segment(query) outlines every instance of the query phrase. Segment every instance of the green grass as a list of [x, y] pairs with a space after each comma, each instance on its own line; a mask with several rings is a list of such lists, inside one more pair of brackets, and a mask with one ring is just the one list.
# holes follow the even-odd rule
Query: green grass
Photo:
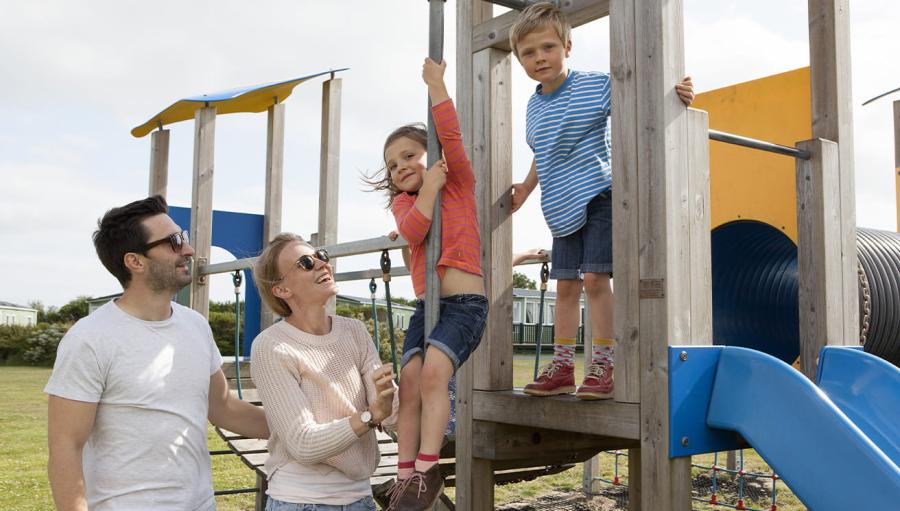
[[[47, 457], [46, 436], [46, 397], [42, 390], [51, 372], [46, 368], [16, 367], [0, 366], [0, 451], [2, 455], [3, 470], [0, 476], [0, 509], [14, 509], [18, 511], [41, 511], [53, 508], [46, 472]], [[528, 482], [496, 487], [495, 500], [497, 505], [533, 498], [555, 491], [579, 491], [582, 486], [582, 467], [579, 465], [569, 471]], [[213, 456], [213, 476], [215, 489], [251, 487], [255, 485], [255, 476], [234, 455]], [[219, 511], [248, 511], [254, 509], [254, 494], [216, 497]], [[514, 380], [516, 386], [522, 386], [532, 380], [533, 355], [520, 355], [514, 359]], [[803, 507], [781, 481], [778, 481], [778, 509], [785, 511], [801, 511]], [[745, 467], [752, 471], [767, 471], [764, 463], [752, 450], [746, 450]], [[614, 455], [601, 455], [600, 476], [611, 480], [614, 467]], [[218, 450], [227, 448], [211, 428], [208, 433], [210, 450]], [[696, 464], [711, 464], [712, 455], [694, 457]], [[620, 460], [620, 475], [627, 479], [627, 462], [624, 458]], [[768, 508], [768, 500], [744, 502], [759, 508]], [[581, 356], [576, 357], [576, 377], [582, 374]], [[702, 510], [713, 509], [695, 501], [694, 509]], [[772, 482], [766, 481], [763, 485], [767, 489]], [[695, 468], [695, 476], [704, 471]], [[724, 457], [720, 457], [719, 464], [724, 465]], [[541, 360], [549, 360], [549, 355], [544, 355]], [[447, 492], [453, 496], [452, 488]]]

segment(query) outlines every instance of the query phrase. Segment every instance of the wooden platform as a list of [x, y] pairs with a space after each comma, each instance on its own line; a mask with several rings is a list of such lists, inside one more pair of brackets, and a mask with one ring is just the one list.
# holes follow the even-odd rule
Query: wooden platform
[[474, 420], [509, 424], [622, 439], [624, 444], [640, 438], [640, 408], [638, 404], [622, 403], [613, 400], [587, 401], [579, 400], [571, 395], [543, 397], [528, 396], [518, 389], [511, 391], [473, 391]]

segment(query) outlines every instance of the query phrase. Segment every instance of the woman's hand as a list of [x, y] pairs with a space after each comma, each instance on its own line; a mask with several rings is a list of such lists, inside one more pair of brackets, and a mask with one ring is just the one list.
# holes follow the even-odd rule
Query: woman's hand
[[394, 376], [391, 364], [384, 364], [373, 373], [372, 377], [376, 392], [376, 397], [375, 402], [370, 404], [369, 410], [372, 414], [374, 421], [380, 423], [387, 419], [392, 414], [394, 394], [396, 390], [393, 379]]

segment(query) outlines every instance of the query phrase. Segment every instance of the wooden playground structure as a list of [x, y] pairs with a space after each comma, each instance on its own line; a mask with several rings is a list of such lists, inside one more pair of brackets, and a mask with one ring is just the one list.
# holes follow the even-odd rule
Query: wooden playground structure
[[[507, 34], [518, 13], [514, 10], [494, 18], [490, 1], [456, 0], [456, 102], [467, 150], [482, 186], [478, 187], [484, 272], [490, 312], [481, 347], [457, 375], [457, 420], [455, 450], [456, 509], [493, 510], [495, 469], [537, 462], [548, 465], [587, 460], [604, 449], [629, 449], [630, 509], [679, 511], [691, 509], [691, 457], [670, 457], [669, 346], [712, 344], [709, 167], [709, 130], [706, 112], [684, 108], [671, 87], [684, 75], [683, 0], [559, 0], [573, 28], [609, 15], [613, 112], [612, 125], [613, 161], [616, 382], [615, 400], [582, 402], [569, 395], [534, 399], [513, 388], [512, 289], [512, 109], [510, 88], [512, 60]], [[854, 344], [859, 336], [849, 37], [848, 0], [809, 0], [809, 24], [812, 114], [812, 139], [778, 151], [796, 159], [801, 359], [803, 373], [812, 378], [821, 346]], [[196, 251], [190, 306], [206, 315], [209, 297], [208, 275], [252, 268], [254, 258], [210, 265], [212, 221], [213, 149], [217, 103], [199, 101], [192, 109], [195, 126], [190, 236]], [[318, 231], [313, 241], [335, 258], [401, 248], [406, 243], [380, 238], [337, 243], [341, 81], [333, 72], [323, 84]], [[265, 91], [248, 111], [268, 111], [264, 240], [281, 231], [285, 95]], [[151, 138], [150, 193], [166, 194], [169, 134], [159, 119]], [[381, 270], [336, 273], [336, 281], [381, 278]], [[717, 139], [773, 151], [774, 145], [715, 133]], [[433, 16], [442, 16], [443, 0], [431, 0]], [[513, 9], [526, 7], [527, 1], [495, 1]], [[264, 313], [263, 328], [271, 322], [271, 313]]]

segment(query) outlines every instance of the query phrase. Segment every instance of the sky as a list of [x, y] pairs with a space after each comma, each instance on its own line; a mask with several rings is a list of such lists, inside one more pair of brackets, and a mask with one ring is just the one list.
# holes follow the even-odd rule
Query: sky
[[[428, 14], [425, 0], [343, 1], [161, 1], [156, 2], [35, 0], [4, 3], [0, 22], [0, 196], [0, 301], [59, 306], [80, 295], [101, 296], [120, 291], [118, 283], [98, 262], [90, 240], [97, 220], [106, 210], [147, 195], [150, 136], [136, 140], [129, 131], [180, 98], [250, 85], [279, 81], [331, 69], [350, 67], [343, 73], [338, 240], [344, 242], [386, 234], [395, 226], [381, 196], [365, 191], [360, 175], [380, 168], [383, 137], [400, 124], [426, 120], [426, 90], [420, 76], [428, 42]], [[753, 1], [685, 0], [685, 64], [698, 93], [808, 65], [806, 0], [761, 0]], [[900, 85], [900, 41], [895, 26], [900, 16], [900, 3], [893, 0], [851, 1], [851, 55], [858, 225], [894, 231], [895, 221], [892, 103], [900, 93], [862, 107], [865, 100]], [[286, 103], [284, 229], [307, 236], [317, 229], [321, 79], [300, 84]], [[217, 118], [213, 206], [222, 210], [262, 213], [264, 202], [266, 114], [232, 114]], [[168, 197], [171, 205], [190, 206], [193, 122], [172, 124]], [[609, 25], [605, 18], [574, 30], [571, 69], [609, 70]], [[524, 140], [524, 110], [535, 84], [513, 63], [513, 179], [517, 182], [525, 177], [532, 156]], [[537, 190], [514, 218], [513, 251], [550, 246], [551, 238], [541, 215]], [[455, 2], [446, 3], [445, 55], [449, 90], [455, 91]], [[378, 267], [378, 254], [343, 259], [341, 271]], [[212, 278], [212, 300], [233, 299], [229, 275]], [[368, 297], [367, 282], [340, 284], [344, 294]], [[391, 282], [394, 295], [412, 297], [412, 286], [405, 277]], [[213, 263], [234, 259], [227, 251], [213, 249]], [[524, 270], [536, 279], [536, 266]]]

